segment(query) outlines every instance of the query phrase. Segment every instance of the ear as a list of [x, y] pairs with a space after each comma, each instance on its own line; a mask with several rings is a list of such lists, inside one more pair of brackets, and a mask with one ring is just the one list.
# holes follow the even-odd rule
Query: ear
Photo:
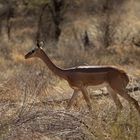
[[38, 42], [40, 41], [37, 41], [37, 46], [38, 48], [42, 48], [44, 46], [44, 42], [42, 41]]

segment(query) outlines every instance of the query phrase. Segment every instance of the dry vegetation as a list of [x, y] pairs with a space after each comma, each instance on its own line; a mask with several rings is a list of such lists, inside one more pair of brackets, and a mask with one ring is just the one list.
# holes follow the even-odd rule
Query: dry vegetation
[[[35, 59], [25, 61], [24, 56], [31, 48], [35, 47], [34, 39], [36, 35], [37, 16], [32, 15], [36, 13], [34, 7], [28, 7], [30, 10], [23, 13], [26, 8], [23, 6], [21, 1], [19, 1], [19, 7], [11, 21], [11, 30], [10, 41], [6, 32], [6, 28], [3, 24], [0, 42], [0, 114], [0, 140], [82, 140], [140, 140], [140, 118], [136, 110], [131, 105], [121, 98], [124, 108], [121, 113], [117, 113], [117, 111], [113, 101], [106, 93], [106, 89], [101, 89], [94, 91], [91, 86], [88, 90], [89, 90], [94, 110], [89, 112], [81, 94], [72, 109], [68, 111], [65, 108], [72, 94], [72, 89], [68, 86], [67, 82], [53, 75], [41, 60]], [[50, 39], [45, 40], [46, 44], [44, 49], [54, 63], [61, 67], [65, 68], [80, 65], [114, 65], [126, 70], [130, 76], [130, 87], [140, 86], [140, 46], [138, 46], [138, 42], [140, 42], [140, 21], [139, 23], [140, 16], [138, 12], [140, 8], [140, 4], [139, 0], [131, 1], [125, 1], [119, 12], [123, 12], [121, 18], [117, 12], [112, 12], [115, 19], [111, 19], [109, 30], [104, 33], [105, 29], [102, 23], [105, 15], [97, 11], [102, 8], [98, 5], [101, 3], [105, 3], [105, 0], [100, 1], [99, 3], [95, 0], [87, 0], [86, 3], [82, 0], [72, 1], [69, 4], [68, 10], [64, 10], [62, 15], [64, 19], [61, 25], [61, 34], [58, 41], [52, 36], [53, 31], [48, 23], [46, 26], [47, 30], [49, 25], [48, 37]], [[90, 42], [86, 47], [83, 42], [83, 35], [87, 29]], [[134, 98], [138, 100], [140, 105], [140, 91], [130, 93]], [[104, 35], [109, 31], [109, 37], [113, 37], [107, 42], [104, 41]], [[42, 30], [42, 39], [46, 38], [46, 31], [44, 28], [44, 33]], [[51, 23], [49, 14], [47, 21]], [[114, 24], [117, 19], [118, 23]], [[28, 12], [30, 16], [26, 16]], [[114, 23], [113, 30], [111, 28]], [[7, 21], [3, 20], [4, 24]], [[109, 46], [105, 47], [107, 43]]]

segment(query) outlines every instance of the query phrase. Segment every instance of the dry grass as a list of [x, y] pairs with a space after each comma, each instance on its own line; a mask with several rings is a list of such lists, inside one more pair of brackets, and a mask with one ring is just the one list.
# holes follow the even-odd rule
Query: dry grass
[[[99, 91], [95, 93], [91, 87], [89, 90], [91, 94], [90, 95], [93, 105], [93, 112], [88, 112], [86, 104], [81, 97], [70, 111], [66, 111], [65, 108], [72, 93], [72, 91], [66, 82], [56, 77], [48, 70], [43, 62], [37, 59], [24, 61], [24, 54], [34, 45], [29, 39], [19, 45], [18, 42], [8, 42], [4, 40], [2, 41], [5, 46], [1, 46], [1, 57], [0, 61], [1, 65], [0, 72], [1, 77], [0, 90], [0, 139], [5, 140], [28, 140], [32, 139], [35, 140], [58, 140], [62, 139], [83, 140], [129, 140], [138, 140], [140, 136], [140, 119], [136, 110], [123, 100], [124, 109], [119, 115], [112, 100], [107, 96], [96, 97], [96, 94], [103, 94]], [[114, 64], [121, 67], [124, 63], [126, 68], [134, 64], [138, 64], [138, 56], [139, 50], [135, 50], [131, 51], [131, 58], [129, 57], [130, 53], [129, 49], [124, 50], [123, 48], [118, 49], [111, 49], [101, 52], [100, 49], [95, 49], [86, 52], [78, 48], [70, 48], [74, 46], [67, 48], [61, 45], [61, 48], [54, 49], [47, 46], [46, 52], [49, 51], [49, 55], [54, 62], [61, 67], [65, 67], [79, 65], [100, 64]], [[139, 91], [130, 95], [140, 101]], [[131, 85], [139, 84], [139, 79], [132, 81]], [[126, 54], [126, 60], [128, 63], [124, 62], [124, 53]], [[139, 65], [135, 65], [135, 68], [138, 72]], [[129, 72], [135, 72], [134, 68]], [[121, 49], [125, 52], [122, 54]]]

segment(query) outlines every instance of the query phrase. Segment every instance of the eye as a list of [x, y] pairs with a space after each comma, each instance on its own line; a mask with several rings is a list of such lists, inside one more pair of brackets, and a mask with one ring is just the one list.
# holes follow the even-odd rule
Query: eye
[[36, 50], [32, 50], [32, 53], [36, 52], [34, 51]]

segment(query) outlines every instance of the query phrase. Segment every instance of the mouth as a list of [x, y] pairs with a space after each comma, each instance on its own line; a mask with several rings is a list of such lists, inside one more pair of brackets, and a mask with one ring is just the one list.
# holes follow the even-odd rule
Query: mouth
[[27, 59], [29, 58], [29, 53], [25, 55], [24, 58]]
[[27, 55], [26, 54], [24, 58], [27, 59]]

